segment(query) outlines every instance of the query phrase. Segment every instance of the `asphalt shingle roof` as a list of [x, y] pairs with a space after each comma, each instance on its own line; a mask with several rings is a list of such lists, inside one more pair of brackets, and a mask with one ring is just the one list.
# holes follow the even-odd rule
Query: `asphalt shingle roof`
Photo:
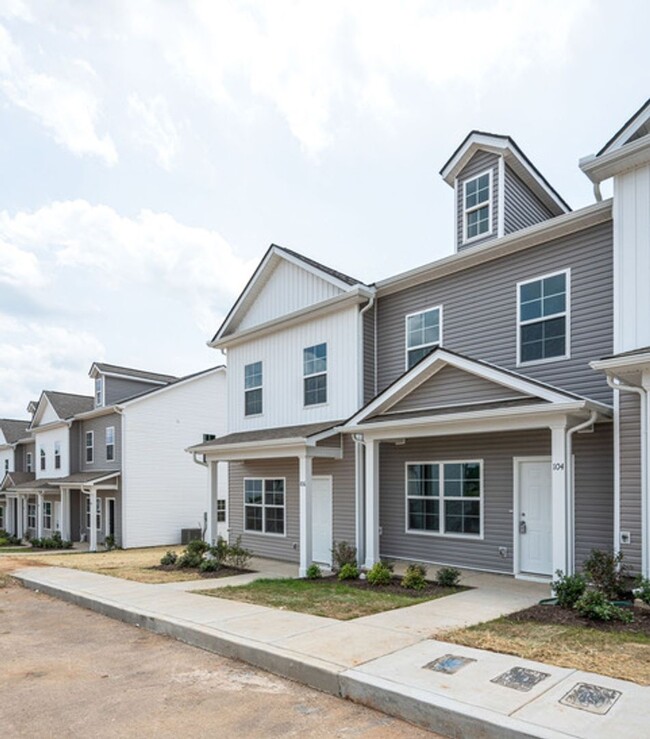
[[94, 400], [92, 396], [85, 396], [54, 391], [44, 391], [58, 416], [62, 419], [67, 419], [72, 417], [77, 414], [89, 411], [94, 408]]
[[292, 438], [306, 438], [339, 425], [340, 421], [329, 422], [263, 429], [233, 433], [193, 446], [192, 450], [199, 451], [203, 448], [210, 448], [216, 446], [261, 441], [269, 441]]
[[29, 435], [28, 428], [30, 424], [29, 420], [0, 419], [0, 429], [8, 443], [13, 443]]
[[178, 379], [176, 376], [152, 372], [104, 363], [95, 362], [94, 365], [101, 373], [111, 373], [123, 375], [139, 379], [168, 383]]

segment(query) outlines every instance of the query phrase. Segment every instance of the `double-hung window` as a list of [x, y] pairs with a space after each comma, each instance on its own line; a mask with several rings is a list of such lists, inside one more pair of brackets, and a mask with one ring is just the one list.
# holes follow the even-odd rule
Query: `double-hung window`
[[304, 405], [309, 406], [327, 403], [327, 343], [322, 343], [304, 349], [303, 354], [304, 396]]
[[104, 381], [102, 376], [95, 378], [95, 407], [102, 407], [104, 404]]
[[566, 270], [533, 280], [524, 282], [518, 284], [518, 363], [522, 363], [565, 358], [569, 357], [569, 290], [570, 272]]
[[226, 523], [226, 511], [227, 513], [226, 504], [226, 499], [217, 499], [216, 504], [216, 511], [217, 523]]
[[35, 503], [28, 503], [27, 508], [27, 527], [30, 529], [36, 529], [37, 507]]
[[40, 448], [40, 470], [43, 471], [46, 469], [46, 453], [44, 448]]
[[26, 455], [26, 471], [29, 473], [33, 472], [33, 457], [32, 452], [27, 452]]
[[408, 463], [406, 467], [406, 530], [410, 532], [462, 536], [482, 536], [482, 512], [483, 498], [482, 465], [480, 461]]
[[4, 460], [4, 471], [7, 472], [9, 471], [9, 460], [8, 458]]
[[490, 170], [474, 178], [463, 182], [463, 225], [464, 241], [472, 240], [491, 233], [492, 229], [491, 197], [492, 187], [492, 171]]
[[[95, 522], [97, 530], [101, 530], [102, 526], [102, 500], [97, 497], [96, 502]], [[90, 530], [92, 523], [91, 500], [90, 496], [86, 496], [86, 507], [85, 505], [86, 528]]]
[[260, 415], [263, 411], [263, 363], [259, 361], [244, 366], [244, 377], [245, 389], [244, 393], [245, 411], [245, 416]]
[[61, 443], [57, 440], [54, 444], [54, 468], [58, 470], [61, 469]]
[[115, 427], [111, 426], [106, 428], [106, 461], [114, 461], [115, 457]]
[[94, 463], [94, 431], [89, 431], [85, 433], [85, 459], [86, 463]]
[[245, 478], [244, 483], [244, 515], [246, 531], [268, 534], [285, 535], [285, 479]]
[[43, 501], [43, 512], [42, 516], [43, 520], [43, 528], [50, 530], [52, 529], [52, 503], [49, 501]]
[[406, 316], [406, 364], [408, 370], [434, 349], [441, 344], [442, 332], [442, 310], [440, 306]]

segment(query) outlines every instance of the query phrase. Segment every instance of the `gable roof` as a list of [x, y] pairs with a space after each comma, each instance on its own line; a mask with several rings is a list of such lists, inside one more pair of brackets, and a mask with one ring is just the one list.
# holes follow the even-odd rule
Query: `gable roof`
[[365, 285], [363, 282], [294, 251], [272, 244], [268, 249], [236, 301], [229, 311], [221, 325], [208, 345], [214, 346], [219, 339], [226, 335], [227, 331], [245, 314], [280, 261], [285, 260], [315, 274], [344, 292], [357, 285]]
[[606, 143], [597, 153], [596, 156], [600, 156], [646, 135], [650, 134], [650, 97], [621, 127]]
[[35, 474], [26, 472], [6, 472], [0, 484], [0, 491], [2, 491], [20, 484], [35, 480]]
[[94, 405], [94, 397], [55, 391], [44, 390], [41, 394], [36, 411], [29, 427], [31, 429], [35, 428], [34, 423], [39, 415], [39, 411], [44, 400], [48, 401], [56, 414], [61, 421], [67, 420], [72, 418], [76, 415], [93, 409]]
[[0, 419], [0, 430], [8, 444], [12, 444], [29, 435], [28, 428], [31, 422], [27, 420]]
[[106, 375], [114, 375], [132, 378], [132, 379], [160, 383], [171, 383], [179, 378], [176, 376], [147, 371], [104, 363], [94, 362], [88, 374], [92, 377], [99, 373]]
[[554, 215], [559, 215], [570, 212], [571, 208], [534, 165], [510, 136], [490, 133], [476, 130], [471, 130], [440, 170], [440, 174], [449, 185], [453, 186], [455, 178], [477, 151], [488, 151], [500, 155], [523, 182], [532, 190]]

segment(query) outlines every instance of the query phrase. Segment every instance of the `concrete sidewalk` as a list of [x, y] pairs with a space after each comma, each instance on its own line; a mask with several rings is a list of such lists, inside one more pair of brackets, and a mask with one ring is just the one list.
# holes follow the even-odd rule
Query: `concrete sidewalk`
[[[482, 584], [478, 588], [438, 600], [347, 622], [199, 595], [170, 585], [148, 585], [66, 568], [27, 568], [12, 574], [26, 586], [141, 627], [229, 657], [236, 658], [335, 695], [340, 695], [452, 737], [585, 737], [647, 737], [647, 707], [650, 690], [631, 683], [446, 643], [430, 637], [441, 630], [479, 621], [530, 605], [547, 593], [547, 588], [499, 576], [477, 575]], [[201, 582], [202, 587], [230, 585], [235, 578]]]

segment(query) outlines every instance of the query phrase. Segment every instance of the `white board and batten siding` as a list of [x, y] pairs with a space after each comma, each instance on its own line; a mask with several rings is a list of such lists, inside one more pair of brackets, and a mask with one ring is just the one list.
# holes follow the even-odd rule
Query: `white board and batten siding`
[[[228, 352], [228, 397], [229, 432], [314, 423], [347, 418], [362, 404], [358, 379], [360, 368], [358, 307], [354, 306], [231, 347]], [[327, 343], [327, 404], [304, 407], [303, 402], [303, 352], [305, 348], [322, 343]], [[259, 361], [263, 362], [263, 414], [245, 417], [244, 409], [244, 366]]]
[[196, 464], [185, 449], [202, 440], [204, 434], [223, 435], [226, 431], [226, 372], [220, 370], [180, 383], [125, 405], [122, 422], [123, 444], [123, 503], [122, 510], [123, 544], [125, 548], [142, 547], [180, 543], [181, 529], [203, 527], [204, 513], [209, 510], [208, 476], [207, 468]]
[[[35, 440], [35, 451], [33, 462], [36, 479], [58, 478], [67, 476], [71, 473], [70, 466], [70, 429], [64, 425], [47, 430], [38, 431], [34, 434]], [[59, 469], [55, 469], [54, 451], [56, 442], [60, 442], [61, 454], [61, 463]], [[45, 449], [46, 459], [46, 467], [42, 470], [40, 461], [41, 449]]]
[[[5, 471], [11, 472], [15, 472], [14, 455], [14, 451], [12, 447], [8, 449], [0, 450], [0, 480], [4, 475]], [[0, 441], [4, 442], [4, 440], [0, 436]], [[8, 460], [8, 467], [6, 464]]]

